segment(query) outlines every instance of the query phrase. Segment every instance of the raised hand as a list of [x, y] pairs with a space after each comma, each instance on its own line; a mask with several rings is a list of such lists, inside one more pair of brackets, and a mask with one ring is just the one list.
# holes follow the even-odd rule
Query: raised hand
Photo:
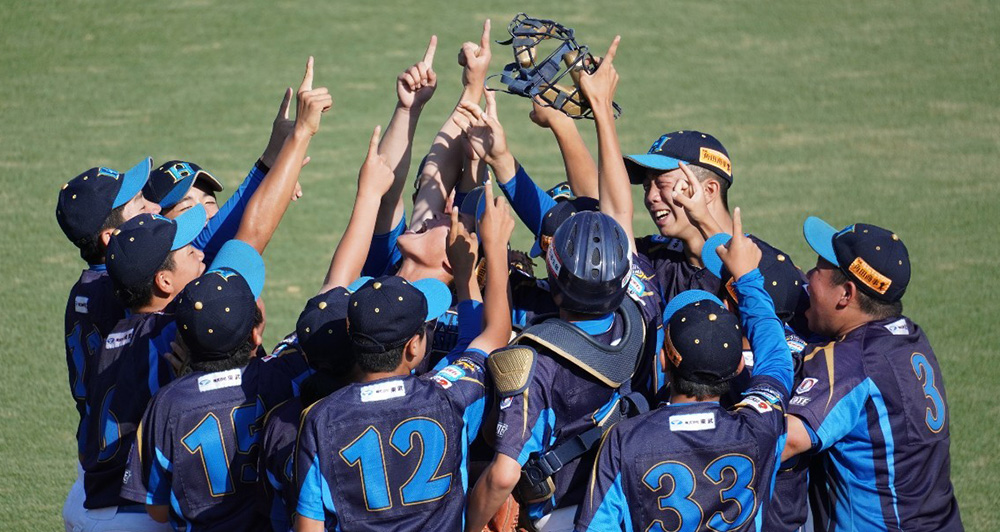
[[332, 107], [333, 100], [327, 88], [321, 87], [313, 90], [313, 72], [314, 58], [310, 56], [307, 63], [303, 80], [297, 92], [297, 110], [295, 127], [310, 136], [315, 134], [319, 128], [321, 115]]
[[276, 157], [284, 143], [286, 138], [291, 132], [296, 121], [289, 119], [289, 106], [293, 92], [293, 88], [289, 87], [285, 91], [277, 113], [272, 124], [272, 128], [268, 144], [261, 157], [263, 164], [269, 168], [273, 166]]
[[491, 22], [488, 18], [484, 23], [480, 43], [464, 42], [458, 56], [458, 64], [463, 67], [462, 82], [465, 87], [475, 86], [482, 87], [485, 83], [491, 58], [490, 35]]
[[758, 267], [762, 254], [758, 246], [744, 234], [741, 217], [741, 211], [738, 206], [733, 213], [733, 235], [728, 244], [717, 246], [716, 251], [725, 266], [732, 275], [734, 279], [739, 280], [742, 276]]
[[405, 108], [421, 107], [432, 97], [437, 85], [437, 76], [433, 69], [433, 62], [437, 44], [437, 37], [432, 35], [423, 59], [402, 73], [397, 78], [396, 88], [400, 105]]
[[722, 231], [710, 214], [702, 183], [693, 174], [687, 164], [679, 161], [679, 167], [684, 175], [684, 179], [678, 179], [675, 183], [673, 189], [670, 193], [674, 202], [683, 208], [688, 218], [710, 236]]
[[381, 126], [376, 126], [371, 137], [366, 157], [359, 172], [358, 188], [359, 194], [370, 194], [379, 198], [389, 191], [394, 182], [394, 173], [385, 160], [378, 152], [378, 148]]
[[486, 183], [485, 188], [485, 209], [478, 226], [478, 233], [481, 237], [487, 250], [496, 250], [501, 248], [505, 252], [500, 256], [506, 259], [506, 248], [515, 226], [515, 222], [506, 201], [502, 196], [494, 198], [492, 187], [492, 183]]
[[451, 217], [451, 224], [448, 236], [446, 251], [449, 264], [456, 279], [464, 278], [467, 283], [471, 277], [477, 260], [478, 244], [477, 236], [469, 232], [459, 218], [458, 207], [450, 209]]
[[613, 64], [613, 62], [621, 36], [616, 36], [604, 57], [599, 61], [597, 70], [592, 74], [581, 72], [580, 79], [580, 89], [596, 113], [600, 110], [611, 110], [619, 76]]
[[552, 129], [562, 126], [574, 126], [574, 122], [572, 118], [560, 111], [539, 101], [538, 97], [532, 98], [532, 110], [529, 114], [530, 121], [543, 128]]
[[504, 130], [498, 119], [496, 101], [493, 91], [486, 91], [486, 110], [481, 109], [478, 104], [468, 101], [460, 102], [452, 119], [468, 139], [471, 147], [477, 155], [491, 165], [495, 164], [498, 159], [509, 154]]

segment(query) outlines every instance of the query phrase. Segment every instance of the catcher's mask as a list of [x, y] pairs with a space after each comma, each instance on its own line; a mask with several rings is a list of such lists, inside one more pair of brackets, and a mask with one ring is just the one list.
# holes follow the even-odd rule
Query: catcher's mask
[[[562, 112], [575, 119], [593, 118], [592, 108], [579, 89], [580, 71], [592, 74], [598, 67], [587, 47], [579, 45], [575, 39], [573, 30], [551, 20], [530, 18], [524, 13], [518, 13], [507, 27], [512, 38], [496, 42], [501, 45], [512, 45], [515, 61], [505, 66], [500, 76], [503, 84], [507, 86], [505, 92], [531, 98], [538, 97], [541, 102]], [[621, 108], [617, 103], [613, 103], [615, 119], [621, 114]], [[541, 55], [539, 48], [552, 51], [542, 60], [537, 60]], [[568, 74], [570, 84], [563, 81]]]

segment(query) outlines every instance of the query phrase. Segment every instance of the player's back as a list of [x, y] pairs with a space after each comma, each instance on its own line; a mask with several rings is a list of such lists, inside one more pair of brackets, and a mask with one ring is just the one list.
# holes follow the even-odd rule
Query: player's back
[[131, 466], [121, 494], [127, 498], [160, 504], [171, 504], [171, 519], [176, 529], [197, 530], [269, 530], [270, 524], [257, 505], [258, 459], [260, 433], [267, 410], [297, 394], [297, 384], [310, 370], [300, 354], [293, 352], [280, 357], [253, 358], [246, 367], [210, 373], [197, 372], [185, 376], [166, 386], [154, 397], [144, 418], [141, 429], [140, 468]]
[[295, 510], [295, 486], [293, 461], [295, 444], [301, 416], [304, 407], [301, 399], [297, 397], [288, 400], [272, 408], [268, 413], [264, 421], [258, 464], [258, 474], [261, 478], [261, 504], [270, 518], [273, 529], [277, 531], [290, 530], [293, 524], [290, 519]]
[[[592, 489], [584, 501], [583, 514], [593, 516], [597, 508], [608, 499], [624, 497], [624, 501], [606, 501], [627, 510], [621, 518], [637, 530], [758, 530], [757, 515], [767, 503], [779, 450], [777, 446], [784, 429], [783, 414], [775, 405], [755, 396], [750, 396], [732, 410], [723, 409], [717, 402], [704, 402], [663, 405], [653, 411], [621, 422], [613, 428], [603, 442], [593, 474], [617, 480], [599, 484], [616, 485], [616, 489]], [[609, 523], [596, 521], [583, 523], [587, 530], [600, 530]]]
[[833, 478], [836, 530], [856, 530], [898, 526], [905, 530], [926, 531], [961, 530], [960, 517], [950, 478], [950, 443], [947, 401], [941, 372], [935, 355], [923, 331], [908, 318], [898, 317], [868, 323], [851, 332], [839, 342], [808, 347], [804, 365], [807, 376], [819, 371], [832, 377], [830, 386], [822, 379], [806, 378], [807, 390], [800, 385], [789, 412], [806, 418], [829, 453], [823, 460], [827, 474]]
[[[463, 358], [430, 378], [395, 377], [364, 383], [353, 383], [318, 401], [306, 411], [296, 453], [296, 466], [299, 488], [299, 514], [325, 522], [328, 528], [347, 531], [362, 530], [461, 530], [464, 522], [465, 492], [467, 486], [466, 453], [470, 438], [478, 431], [483, 401], [482, 367]], [[304, 505], [318, 506], [321, 500], [322, 507], [304, 511]]]

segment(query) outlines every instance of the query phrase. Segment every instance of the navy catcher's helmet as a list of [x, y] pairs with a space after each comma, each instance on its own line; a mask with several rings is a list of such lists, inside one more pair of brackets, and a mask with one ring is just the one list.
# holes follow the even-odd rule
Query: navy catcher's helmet
[[556, 232], [546, 254], [546, 262], [550, 289], [557, 304], [563, 309], [579, 313], [600, 315], [613, 311], [620, 305], [625, 295], [631, 270], [627, 236], [621, 226], [613, 219], [605, 214], [591, 211], [584, 211], [572, 216], [562, 224]]

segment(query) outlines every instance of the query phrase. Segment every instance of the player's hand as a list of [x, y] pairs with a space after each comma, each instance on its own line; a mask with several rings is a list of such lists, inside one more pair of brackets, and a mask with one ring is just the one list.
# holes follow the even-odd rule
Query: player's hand
[[471, 277], [476, 263], [479, 244], [477, 236], [469, 232], [465, 226], [459, 219], [458, 207], [454, 207], [450, 210], [451, 218], [451, 224], [447, 242], [446, 252], [449, 264], [456, 279], [461, 279], [468, 281]]
[[757, 268], [762, 256], [762, 252], [754, 242], [744, 234], [742, 224], [741, 211], [738, 206], [733, 213], [733, 235], [728, 244], [716, 247], [716, 251], [725, 266], [734, 278], [738, 280], [747, 273]]
[[170, 344], [171, 350], [162, 355], [170, 364], [173, 370], [175, 376], [180, 376], [187, 365], [189, 361], [189, 351], [181, 336], [177, 335], [174, 340]]
[[486, 110], [481, 109], [478, 104], [468, 101], [461, 101], [452, 118], [454, 122], [468, 139], [471, 147], [488, 164], [492, 165], [500, 158], [509, 155], [506, 138], [504, 130], [497, 117], [496, 100], [493, 91], [486, 91]]
[[598, 68], [593, 74], [589, 74], [585, 71], [580, 72], [580, 88], [583, 94], [595, 111], [602, 110], [611, 110], [616, 89], [619, 80], [619, 76], [613, 64], [613, 60], [616, 54], [618, 45], [620, 41], [620, 36], [616, 36], [604, 57], [598, 60]]
[[381, 126], [376, 126], [371, 137], [366, 158], [359, 172], [358, 190], [360, 194], [364, 193], [379, 197], [384, 196], [394, 184], [394, 173], [384, 158], [378, 152], [378, 148]]
[[289, 106], [293, 92], [293, 88], [289, 87], [284, 94], [277, 113], [272, 124], [272, 128], [268, 144], [261, 157], [263, 164], [269, 168], [273, 165], [284, 143], [286, 138], [291, 132], [296, 121], [289, 119]]
[[396, 89], [400, 105], [406, 109], [415, 108], [420, 109], [432, 97], [437, 85], [437, 76], [433, 69], [433, 62], [437, 44], [437, 37], [432, 35], [423, 59], [402, 73], [397, 78]]
[[561, 127], [575, 127], [574, 120], [564, 113], [552, 107], [547, 105], [536, 96], [532, 101], [532, 110], [529, 114], [530, 121], [543, 128], [550, 129], [557, 129]]
[[696, 224], [702, 224], [709, 221], [710, 215], [702, 184], [693, 174], [687, 164], [679, 161], [679, 167], [683, 173], [684, 177], [676, 181], [670, 193], [672, 200], [678, 205], [682, 207], [690, 220]]
[[479, 222], [478, 231], [486, 250], [505, 250], [503, 255], [506, 259], [506, 248], [515, 226], [515, 222], [506, 201], [502, 196], [494, 197], [492, 190], [492, 183], [486, 183], [485, 188], [485, 210]]
[[333, 100], [327, 88], [321, 87], [313, 90], [313, 71], [314, 59], [310, 56], [307, 63], [303, 80], [297, 92], [297, 110], [295, 128], [310, 136], [315, 134], [319, 128], [321, 115], [332, 107]]
[[480, 43], [464, 42], [458, 55], [458, 64], [463, 67], [462, 82], [464, 87], [475, 86], [479, 87], [484, 86], [491, 58], [490, 35], [491, 22], [488, 18], [484, 24]]

